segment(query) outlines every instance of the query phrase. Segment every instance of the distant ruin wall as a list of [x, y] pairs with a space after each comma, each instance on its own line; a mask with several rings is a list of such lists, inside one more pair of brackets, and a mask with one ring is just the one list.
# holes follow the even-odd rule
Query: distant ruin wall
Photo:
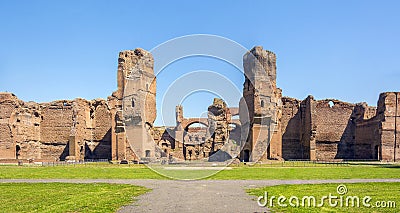
[[293, 98], [283, 97], [282, 100], [283, 107], [282, 108], [281, 126], [283, 134], [282, 137], [282, 157], [285, 159], [303, 159], [303, 153], [301, 140], [302, 134], [302, 121], [300, 105], [300, 101]]
[[111, 141], [110, 137], [111, 117], [105, 101], [101, 100], [87, 101], [83, 99], [76, 99], [72, 101], [66, 100], [55, 101], [50, 103], [44, 103], [24, 102], [20, 100], [14, 95], [10, 93], [0, 93], [0, 159], [41, 159], [54, 161], [61, 160], [65, 160], [67, 156], [72, 155], [69, 151], [69, 146], [71, 135], [76, 139], [77, 153], [74, 153], [75, 159], [94, 158], [110, 158]]
[[380, 132], [380, 128], [381, 122], [376, 119], [367, 121], [363, 121], [357, 124], [357, 127], [355, 132], [356, 138], [355, 142], [354, 157], [356, 159], [374, 159], [378, 160], [379, 156], [378, 156], [381, 152], [380, 147], [381, 137]]
[[15, 108], [19, 103], [18, 99], [13, 95], [9, 93], [1, 93], [0, 96], [0, 157], [3, 158], [7, 159], [8, 158], [15, 159], [16, 157], [15, 152], [16, 154], [16, 147], [14, 141], [10, 123], [10, 118]]
[[49, 104], [44, 105], [42, 110], [42, 120], [40, 126], [41, 142], [45, 144], [61, 144], [65, 145], [68, 143], [71, 132], [71, 128], [73, 123], [72, 116], [73, 111], [72, 106], [72, 101], [57, 101]]
[[386, 93], [382, 93], [379, 98], [378, 102], [377, 117], [382, 121], [381, 126], [381, 156], [383, 160], [388, 160], [395, 159], [396, 161], [400, 160], [399, 130], [400, 130], [400, 92], [388, 92]]
[[354, 152], [353, 150], [355, 136], [354, 135], [355, 128], [354, 123], [351, 122], [350, 118], [353, 111], [354, 105], [336, 100], [327, 99], [327, 100], [316, 101], [314, 124], [316, 127], [316, 160], [339, 159], [353, 159]]
[[[310, 96], [302, 101], [295, 99], [286, 97], [282, 98], [283, 107], [282, 113], [281, 124], [283, 136], [282, 137], [282, 154], [284, 159], [299, 159], [322, 160], [345, 159], [351, 159], [360, 158], [363, 154], [366, 160], [373, 158], [368, 147], [368, 152], [362, 151], [364, 149], [362, 144], [365, 143], [371, 146], [371, 139], [376, 142], [379, 137], [377, 133], [377, 126], [364, 125], [360, 125], [358, 130], [356, 124], [359, 120], [353, 118], [356, 105], [332, 99], [320, 100], [315, 100]], [[369, 118], [374, 111], [375, 113], [375, 108], [366, 106], [362, 116]], [[362, 141], [364, 137], [369, 141], [359, 142], [360, 147], [355, 147], [356, 136], [358, 132], [359, 137], [358, 141]], [[368, 134], [362, 134], [360, 133], [368, 130]]]

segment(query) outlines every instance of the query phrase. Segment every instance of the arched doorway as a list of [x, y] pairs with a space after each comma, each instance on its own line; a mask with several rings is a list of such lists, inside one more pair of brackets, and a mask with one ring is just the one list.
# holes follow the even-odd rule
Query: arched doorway
[[186, 160], [198, 160], [204, 158], [205, 154], [203, 148], [202, 148], [207, 139], [206, 137], [207, 135], [207, 131], [208, 127], [206, 123], [196, 120], [193, 121], [189, 123], [188, 122], [184, 128], [183, 140], [184, 148], [183, 153], [185, 157]]

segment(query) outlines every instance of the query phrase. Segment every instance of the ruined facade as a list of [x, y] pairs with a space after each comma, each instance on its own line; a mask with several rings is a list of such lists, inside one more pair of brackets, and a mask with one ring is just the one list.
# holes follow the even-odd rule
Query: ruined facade
[[[281, 112], [281, 90], [276, 87], [276, 55], [269, 51], [263, 50], [263, 48], [258, 46], [246, 53], [243, 58], [243, 64], [244, 68], [245, 80], [243, 87], [243, 97], [241, 102], [246, 102], [240, 105], [241, 109], [241, 121], [244, 131], [248, 132], [248, 137], [242, 137], [244, 145], [242, 156], [242, 160], [247, 161], [255, 161], [270, 158], [281, 158], [281, 136], [279, 119]], [[241, 135], [247, 135], [245, 132]]]
[[[400, 161], [400, 92], [387, 92], [380, 95], [377, 107], [371, 107], [364, 103], [352, 104], [333, 99], [316, 100], [310, 95], [304, 101], [282, 96], [282, 91], [276, 86], [276, 54], [259, 47], [255, 47], [244, 55], [243, 60], [245, 79], [243, 86], [243, 95], [238, 108], [228, 107], [222, 99], [215, 99], [208, 109], [208, 118], [184, 118], [182, 105], [176, 107], [176, 127], [153, 127], [156, 116], [156, 80], [153, 69], [154, 59], [150, 53], [140, 48], [130, 51], [124, 51], [119, 53], [117, 75], [118, 89], [106, 100], [98, 99], [90, 101], [82, 99], [62, 100], [46, 103], [24, 102], [11, 93], [0, 93], [0, 162], [20, 160], [52, 161], [67, 160], [75, 161], [93, 159], [124, 160], [157, 160], [162, 159], [170, 161], [196, 160], [223, 161], [237, 157], [242, 161], [255, 161], [271, 159], [337, 160], [350, 159], [396, 161]], [[194, 128], [192, 124], [203, 124]], [[240, 114], [240, 119], [234, 118]]]
[[281, 121], [282, 131], [282, 157], [286, 159], [300, 159], [321, 160], [344, 159], [358, 159], [362, 160], [369, 159], [390, 161], [399, 160], [398, 130], [399, 126], [397, 122], [398, 114], [396, 115], [398, 109], [398, 92], [389, 92], [380, 94], [377, 108], [368, 106], [364, 103], [356, 104], [347, 103], [332, 99], [322, 100], [315, 100], [311, 95], [302, 101], [290, 98], [283, 97], [283, 109]]
[[0, 124], [1, 128], [0, 141], [0, 159], [39, 159], [51, 161], [66, 160], [73, 153], [75, 159], [111, 158], [111, 119], [109, 107], [106, 101], [101, 99], [90, 101], [80, 99], [76, 99], [72, 101], [63, 100], [40, 104], [31, 102], [24, 102], [20, 100], [14, 95], [10, 93], [0, 93]]

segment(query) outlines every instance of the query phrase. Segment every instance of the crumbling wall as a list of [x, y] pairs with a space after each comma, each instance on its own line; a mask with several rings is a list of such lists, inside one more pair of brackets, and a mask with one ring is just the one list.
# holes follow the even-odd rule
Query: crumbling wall
[[311, 95], [299, 104], [298, 100], [290, 98], [282, 98], [283, 108], [281, 123], [283, 135], [282, 141], [283, 158], [288, 159], [301, 158], [305, 159], [316, 160], [351, 159], [380, 160], [396, 160], [400, 157], [398, 140], [399, 136], [399, 113], [399, 97], [398, 93], [381, 93], [378, 103], [378, 108], [369, 106], [365, 103], [352, 104], [331, 99], [315, 101]]
[[355, 134], [356, 136], [354, 154], [354, 159], [373, 159], [378, 160], [380, 151], [380, 143], [381, 139], [380, 130], [380, 121], [375, 119], [369, 120], [361, 122], [357, 125]]
[[[71, 103], [64, 103], [64, 101], [45, 104], [39, 104], [32, 102], [24, 102], [18, 99], [15, 95], [8, 93], [2, 93], [0, 105], [1, 119], [1, 129], [2, 127], [0, 142], [0, 158], [7, 159], [40, 159], [59, 160], [62, 156], [66, 156], [66, 147], [69, 137], [71, 125], [71, 106], [63, 106]], [[57, 109], [64, 113], [58, 113]]]
[[42, 121], [40, 125], [40, 135], [42, 147], [41, 148], [42, 152], [41, 159], [64, 160], [67, 155], [68, 157], [68, 149], [67, 145], [69, 141], [69, 137], [71, 133], [71, 129], [73, 122], [72, 118], [73, 112], [72, 105], [72, 101], [63, 100], [61, 101], [56, 101], [48, 103], [42, 105]]
[[332, 99], [328, 99], [324, 100], [316, 101], [315, 114], [313, 117], [316, 128], [316, 160], [341, 159], [350, 159], [354, 158], [354, 154], [355, 126], [350, 119], [354, 108], [354, 104], [347, 103]]
[[[399, 123], [399, 96], [400, 96], [398, 92], [386, 92], [380, 94], [378, 102], [378, 107], [376, 108], [367, 107], [366, 104], [361, 104], [357, 106], [353, 117], [356, 123], [356, 132], [355, 155], [356, 159], [369, 159], [389, 161], [396, 161], [400, 160], [399, 135], [400, 124]], [[372, 116], [374, 111], [376, 116]]]
[[281, 122], [283, 135], [282, 138], [282, 151], [284, 159], [305, 159], [316, 160], [316, 138], [315, 111], [316, 103], [313, 96], [309, 96], [302, 101], [296, 99], [290, 98], [283, 98], [282, 101], [284, 105], [283, 110]]
[[[120, 130], [113, 139], [113, 144], [117, 144], [117, 159], [133, 159], [135, 154], [141, 158], [154, 158], [156, 151], [155, 143], [151, 137], [153, 129], [153, 124], [156, 117], [156, 78], [154, 74], [154, 60], [151, 53], [140, 48], [124, 51], [120, 52], [118, 60], [118, 91], [112, 94], [121, 105], [116, 107], [116, 114], [121, 113], [121, 122]], [[116, 121], [116, 117], [112, 117]]]
[[9, 121], [12, 114], [15, 109], [19, 105], [19, 101], [16, 96], [10, 93], [0, 93], [0, 159], [15, 158], [16, 158], [16, 145], [15, 145], [11, 128]]
[[400, 92], [388, 92], [380, 94], [378, 102], [377, 116], [381, 121], [381, 156], [382, 160], [391, 160], [400, 161], [400, 146], [399, 142], [400, 118]]
[[316, 160], [316, 136], [315, 113], [315, 106], [316, 108], [314, 97], [310, 95], [307, 98], [301, 102], [301, 117], [302, 121], [301, 130], [302, 134], [301, 135], [301, 141], [303, 148], [303, 158], [312, 160]]
[[372, 159], [379, 160], [380, 146], [381, 141], [380, 136], [380, 119], [375, 116], [376, 108], [374, 107], [370, 107], [365, 103], [360, 103], [355, 106], [352, 114], [351, 119], [356, 125], [355, 132], [354, 157], [356, 159]]
[[111, 114], [106, 101], [102, 100], [94, 100], [96, 101], [92, 104], [94, 109], [93, 126], [92, 124], [93, 132], [93, 141], [94, 145], [93, 154], [94, 158], [111, 159]]
[[213, 149], [212, 152], [215, 152], [221, 149], [225, 142], [227, 142], [229, 137], [228, 130], [228, 114], [227, 116], [229, 110], [226, 105], [226, 104], [223, 100], [215, 97], [212, 105], [208, 107], [208, 130], [210, 134], [212, 141], [213, 145]]
[[282, 97], [282, 109], [281, 126], [283, 135], [282, 136], [282, 157], [285, 159], [303, 159], [302, 150], [302, 145], [301, 141], [302, 133], [302, 121], [300, 105], [301, 101], [296, 99], [287, 97]]
[[36, 103], [30, 102], [25, 103], [21, 101], [16, 107], [9, 121], [12, 131], [15, 144], [17, 149], [18, 149], [16, 158], [25, 159], [40, 159], [42, 150], [41, 149], [40, 136], [41, 114], [40, 105]]
[[229, 152], [231, 150], [226, 149], [226, 146], [229, 141], [229, 131], [228, 127], [231, 120], [231, 114], [226, 104], [223, 100], [218, 98], [214, 98], [213, 104], [208, 107], [208, 126], [207, 137], [204, 149], [206, 156], [209, 156], [209, 161], [225, 161], [231, 159], [233, 154]]
[[152, 136], [160, 151], [161, 152], [157, 154], [161, 157], [176, 158], [184, 159], [183, 152], [183, 150], [179, 148], [175, 145], [175, 140], [173, 136], [172, 137], [175, 128], [173, 127], [155, 127], [153, 132], [153, 136]]
[[71, 132], [71, 128], [73, 124], [72, 115], [73, 117], [72, 101], [63, 100], [65, 101], [55, 101], [48, 104], [44, 104], [42, 107], [42, 119], [40, 131], [41, 138], [41, 142], [45, 144], [61, 145], [65, 145], [68, 143]]
[[82, 99], [75, 99], [73, 102], [73, 125], [70, 137], [70, 156], [72, 155], [76, 160], [83, 159], [111, 159], [111, 113], [105, 100], [99, 99], [89, 101]]
[[[64, 160], [69, 156], [74, 156], [70, 159], [78, 160], [86, 158], [105, 158], [110, 159], [111, 149], [111, 140], [110, 136], [111, 118], [106, 101], [100, 100], [89, 101], [82, 99], [56, 101], [49, 103], [44, 103], [24, 102], [20, 100], [14, 95], [10, 93], [0, 93], [0, 127], [2, 130], [0, 136], [0, 159], [24, 159], [47, 160], [53, 161]], [[71, 149], [69, 145], [74, 145]]]
[[[246, 104], [240, 104], [240, 116], [242, 121], [242, 132], [249, 132], [247, 139], [244, 143], [244, 152], [242, 153], [241, 160], [262, 161], [268, 158], [278, 159], [282, 157], [282, 136], [280, 124], [281, 108], [281, 90], [276, 87], [276, 55], [272, 52], [264, 49], [260, 46], [256, 46], [246, 53], [243, 57], [243, 64], [245, 75], [245, 80], [243, 90], [243, 98], [241, 102]], [[243, 117], [249, 118], [247, 122]]]
[[[361, 119], [371, 118], [374, 112], [376, 111], [374, 107], [370, 107], [365, 104], [356, 105], [331, 99], [321, 100], [316, 101], [311, 95], [302, 101], [290, 98], [282, 98], [283, 110], [281, 121], [282, 131], [282, 151], [284, 159], [300, 159], [321, 160], [348, 159], [361, 158], [357, 155], [363, 154], [364, 159], [372, 159], [370, 148], [372, 141], [378, 141], [379, 136], [376, 131], [376, 123], [359, 125]], [[355, 147], [356, 135], [359, 135], [358, 142], [357, 148]], [[368, 152], [361, 150], [363, 146], [368, 146]]]
[[81, 160], [88, 157], [91, 158], [91, 152], [86, 142], [86, 139], [90, 139], [92, 135], [92, 122], [90, 102], [86, 100], [78, 98], [71, 102], [72, 110], [72, 115], [70, 119], [72, 121], [72, 125], [70, 127], [70, 132], [68, 137], [69, 141], [68, 146], [68, 156], [69, 154], [68, 160]]

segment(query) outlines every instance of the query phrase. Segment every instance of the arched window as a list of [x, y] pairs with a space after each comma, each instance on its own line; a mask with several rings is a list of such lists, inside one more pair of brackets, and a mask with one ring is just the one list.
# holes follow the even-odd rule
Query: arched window
[[135, 107], [135, 102], [133, 98], [131, 101], [131, 104], [132, 108]]
[[264, 100], [261, 100], [261, 107], [264, 107]]

